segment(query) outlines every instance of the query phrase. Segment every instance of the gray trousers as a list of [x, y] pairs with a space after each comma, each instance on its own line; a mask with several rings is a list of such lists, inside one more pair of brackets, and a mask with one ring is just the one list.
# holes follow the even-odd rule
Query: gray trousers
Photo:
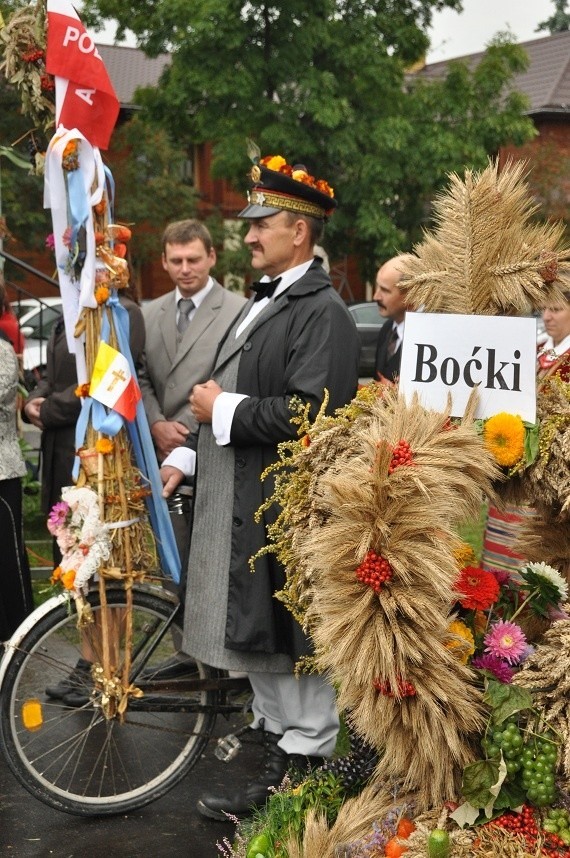
[[308, 675], [297, 678], [291, 674], [253, 672], [248, 675], [254, 694], [252, 708], [254, 716], [253, 728], [259, 727], [262, 718], [264, 730], [283, 736], [277, 744], [288, 754], [330, 757], [334, 752], [339, 725], [335, 692], [328, 682], [321, 676]]

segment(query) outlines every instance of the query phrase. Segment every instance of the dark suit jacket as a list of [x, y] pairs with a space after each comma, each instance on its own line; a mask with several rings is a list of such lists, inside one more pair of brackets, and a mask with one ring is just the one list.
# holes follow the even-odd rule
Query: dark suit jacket
[[381, 376], [390, 381], [394, 381], [399, 374], [402, 348], [402, 344], [400, 343], [395, 353], [389, 358], [387, 354], [388, 343], [395, 323], [390, 321], [382, 326], [379, 332], [377, 345], [375, 371], [376, 380]]

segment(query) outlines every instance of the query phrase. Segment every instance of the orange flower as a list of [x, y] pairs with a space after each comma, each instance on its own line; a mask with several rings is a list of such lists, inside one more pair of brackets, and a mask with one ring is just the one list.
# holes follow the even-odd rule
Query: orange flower
[[301, 438], [301, 445], [304, 447], [309, 447], [311, 443], [311, 441], [309, 435], [306, 435]]
[[95, 446], [96, 452], [106, 455], [110, 454], [114, 449], [114, 442], [107, 438], [101, 438], [96, 441]]
[[61, 582], [65, 588], [69, 590], [73, 589], [76, 574], [75, 570], [72, 569], [65, 572], [61, 576]]
[[56, 583], [61, 579], [62, 575], [62, 570], [60, 566], [57, 566], [54, 570], [50, 578], [51, 585]]
[[286, 165], [286, 160], [281, 156], [277, 155], [275, 156], [266, 156], [261, 159], [260, 163], [268, 169], [276, 171], [280, 171], [282, 167]]
[[105, 286], [100, 285], [95, 290], [95, 299], [99, 305], [106, 303], [110, 295], [110, 290]]
[[106, 199], [103, 197], [100, 202], [93, 206], [95, 212], [98, 216], [102, 216], [105, 213], [107, 205]]
[[121, 258], [125, 258], [127, 251], [127, 247], [125, 243], [121, 242], [116, 242], [113, 247], [113, 251], [115, 255]]
[[105, 241], [105, 236], [102, 232], [98, 231], [96, 231], [94, 235], [95, 237], [95, 241], [97, 246], [102, 245]]

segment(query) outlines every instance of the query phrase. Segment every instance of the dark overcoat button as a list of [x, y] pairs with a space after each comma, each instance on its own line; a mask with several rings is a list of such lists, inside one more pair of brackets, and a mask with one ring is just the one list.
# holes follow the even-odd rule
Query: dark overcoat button
[[243, 347], [243, 351], [247, 351], [251, 350], [252, 346], [251, 342], [247, 341], [244, 345]]

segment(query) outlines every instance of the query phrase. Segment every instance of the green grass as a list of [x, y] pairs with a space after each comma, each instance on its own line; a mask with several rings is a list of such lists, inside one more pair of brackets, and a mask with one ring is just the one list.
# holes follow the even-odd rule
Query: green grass
[[473, 549], [478, 560], [480, 560], [482, 554], [484, 534], [487, 512], [487, 504], [485, 501], [481, 506], [479, 517], [474, 520], [465, 522], [459, 529], [459, 533], [462, 539], [470, 544]]

